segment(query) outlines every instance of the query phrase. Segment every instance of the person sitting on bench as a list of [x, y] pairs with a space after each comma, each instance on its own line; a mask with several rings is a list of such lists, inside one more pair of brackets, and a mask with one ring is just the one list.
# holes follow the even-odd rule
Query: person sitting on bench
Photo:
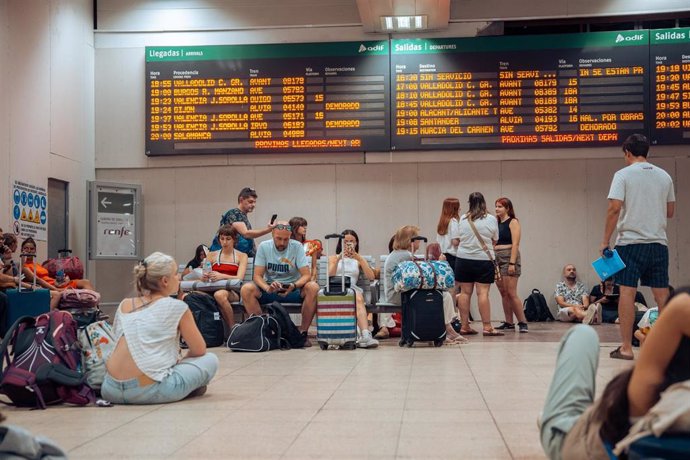
[[[247, 254], [239, 251], [233, 247], [238, 237], [238, 232], [232, 225], [223, 225], [218, 231], [217, 238], [221, 246], [220, 250], [208, 253], [208, 259], [211, 264], [211, 272], [203, 274], [203, 281], [210, 282], [214, 282], [224, 280], [243, 280], [245, 275], [248, 259]], [[239, 301], [239, 295], [234, 291], [224, 289], [220, 289], [213, 292], [213, 296], [218, 304], [222, 315], [230, 330], [234, 324], [234, 314], [231, 302]]]
[[[52, 290], [63, 290], [67, 288], [84, 289], [94, 290], [94, 287], [88, 279], [70, 279], [66, 274], [61, 282], [50, 276], [48, 270], [40, 264], [34, 261], [35, 256], [27, 256], [23, 268], [23, 273], [25, 277], [25, 281], [29, 282], [33, 282], [34, 264], [37, 277], [36, 281], [41, 287]], [[29, 237], [22, 242], [21, 249], [22, 254], [36, 254], [36, 244], [34, 240]]]
[[302, 244], [291, 238], [292, 227], [285, 221], [278, 221], [272, 231], [272, 240], [263, 241], [259, 246], [254, 261], [253, 282], [244, 284], [241, 289], [241, 296], [244, 307], [248, 314], [261, 314], [261, 305], [271, 303], [275, 301], [282, 303], [302, 303], [302, 321], [300, 329], [305, 337], [305, 348], [311, 346], [311, 342], [306, 338], [308, 329], [315, 315], [319, 286], [316, 282], [311, 281], [310, 263], [305, 254]]

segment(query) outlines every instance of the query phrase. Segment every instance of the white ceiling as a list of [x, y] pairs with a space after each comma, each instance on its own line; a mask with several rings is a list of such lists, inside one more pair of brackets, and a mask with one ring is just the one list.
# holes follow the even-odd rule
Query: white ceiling
[[367, 32], [382, 32], [380, 16], [427, 15], [427, 30], [438, 30], [447, 28], [450, 17], [450, 0], [357, 0], [357, 5], [364, 31]]

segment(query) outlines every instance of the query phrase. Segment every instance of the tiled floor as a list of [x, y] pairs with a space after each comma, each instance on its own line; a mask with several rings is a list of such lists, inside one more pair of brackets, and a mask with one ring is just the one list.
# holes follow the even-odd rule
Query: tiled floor
[[[17, 424], [56, 440], [74, 458], [178, 458], [182, 459], [247, 458], [365, 458], [476, 459], [544, 458], [539, 442], [536, 421], [553, 371], [557, 342], [569, 325], [558, 323], [530, 324], [530, 334], [510, 334], [503, 338], [474, 336], [469, 344], [436, 349], [420, 345], [410, 349], [399, 348], [395, 339], [388, 340], [379, 349], [350, 351], [310, 349], [251, 354], [232, 353], [220, 348], [211, 350], [220, 357], [221, 369], [204, 396], [169, 405], [98, 408], [52, 407], [45, 411], [4, 408], [9, 423]], [[603, 342], [598, 377], [598, 392], [613, 375], [631, 364], [607, 358], [618, 337], [616, 325], [595, 326]]]

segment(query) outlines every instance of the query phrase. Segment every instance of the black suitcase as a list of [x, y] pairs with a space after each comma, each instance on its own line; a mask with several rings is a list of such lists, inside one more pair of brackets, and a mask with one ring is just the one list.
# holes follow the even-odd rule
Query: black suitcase
[[[428, 290], [416, 289], [402, 293], [402, 319], [401, 338], [399, 342], [400, 347], [406, 346], [411, 347], [416, 342], [432, 342], [437, 347], [442, 346], [447, 334], [445, 323], [443, 303], [443, 292], [439, 290]], [[428, 241], [425, 237], [418, 236], [412, 239], [417, 240]]]

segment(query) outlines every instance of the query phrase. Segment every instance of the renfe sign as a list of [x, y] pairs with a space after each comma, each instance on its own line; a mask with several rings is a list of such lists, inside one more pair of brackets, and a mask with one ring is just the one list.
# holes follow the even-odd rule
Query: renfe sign
[[90, 208], [89, 227], [90, 242], [89, 246], [91, 259], [140, 259], [140, 241], [139, 234], [141, 210], [140, 198], [141, 194], [141, 186], [130, 184], [119, 184], [99, 182], [91, 182], [89, 190]]

